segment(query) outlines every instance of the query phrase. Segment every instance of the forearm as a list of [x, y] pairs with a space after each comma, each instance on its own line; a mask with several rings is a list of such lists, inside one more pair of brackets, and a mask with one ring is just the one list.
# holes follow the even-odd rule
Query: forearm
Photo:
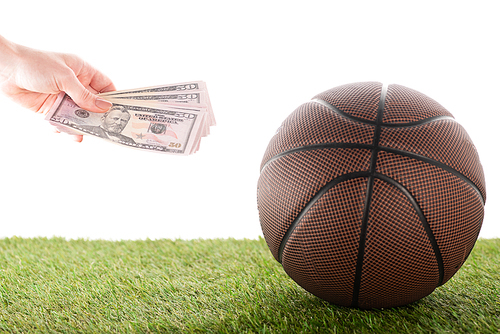
[[15, 68], [17, 62], [19, 58], [18, 55], [18, 47], [16, 44], [9, 41], [0, 35], [0, 82], [4, 81], [11, 76], [13, 72], [12, 69]]

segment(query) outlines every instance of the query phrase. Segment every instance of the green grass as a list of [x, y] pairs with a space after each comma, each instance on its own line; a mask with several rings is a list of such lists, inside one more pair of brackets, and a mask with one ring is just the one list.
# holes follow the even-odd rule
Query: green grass
[[255, 332], [260, 333], [298, 333], [302, 332], [349, 333], [500, 333], [500, 239], [480, 239], [470, 257], [455, 277], [428, 297], [407, 306], [393, 309], [364, 311], [356, 309], [337, 307], [313, 296], [294, 283], [272, 257], [263, 240], [217, 240], [97, 241], [36, 238], [32, 239], [10, 238], [0, 240], [0, 332], [15, 333], [39, 332], [56, 333], [169, 333], [210, 332], [233, 333]]

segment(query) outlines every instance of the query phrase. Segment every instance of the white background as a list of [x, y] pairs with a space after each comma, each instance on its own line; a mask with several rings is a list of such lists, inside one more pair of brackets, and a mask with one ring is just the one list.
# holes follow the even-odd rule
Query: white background
[[498, 167], [499, 121], [499, 60], [498, 35], [500, 28], [496, 1], [215, 1], [10, 1], [1, 5], [0, 34], [15, 42], [40, 49], [77, 54], [109, 76], [118, 89], [124, 89], [197, 80], [206, 80], [218, 124], [202, 142], [201, 149], [195, 156], [179, 157], [138, 151], [86, 137], [79, 145], [66, 135], [53, 133], [42, 117], [18, 106], [0, 96], [0, 186], [2, 197], [0, 204], [0, 237], [60, 236], [70, 238], [136, 239], [141, 238], [256, 238], [261, 235], [256, 202], [256, 190], [260, 162], [269, 141], [280, 124], [294, 109], [320, 92], [342, 84], [361, 81], [376, 81], [401, 84], [426, 94], [447, 108], [466, 129], [476, 145], [486, 174], [487, 186], [486, 215], [480, 237], [500, 237], [498, 210], [500, 203]]

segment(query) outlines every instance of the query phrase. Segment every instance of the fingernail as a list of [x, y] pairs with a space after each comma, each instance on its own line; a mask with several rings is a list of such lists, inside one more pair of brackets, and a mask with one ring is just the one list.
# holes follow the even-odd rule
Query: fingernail
[[74, 141], [78, 142], [82, 142], [83, 138], [83, 136], [81, 135], [74, 135], [73, 138]]
[[96, 98], [96, 100], [95, 105], [100, 109], [104, 111], [105, 111], [109, 110], [112, 106], [113, 104], [110, 102], [106, 100], [100, 98]]

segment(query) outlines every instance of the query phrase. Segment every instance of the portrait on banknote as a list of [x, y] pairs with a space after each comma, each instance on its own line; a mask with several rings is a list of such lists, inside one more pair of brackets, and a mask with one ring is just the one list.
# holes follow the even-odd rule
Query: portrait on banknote
[[130, 114], [125, 106], [118, 105], [114, 105], [108, 112], [104, 113], [101, 119], [101, 124], [97, 126], [91, 125], [81, 125], [80, 128], [82, 131], [90, 133], [102, 138], [107, 139], [114, 141], [118, 141], [130, 143], [136, 143], [133, 139], [122, 134], [121, 133], [127, 125], [131, 117]]

